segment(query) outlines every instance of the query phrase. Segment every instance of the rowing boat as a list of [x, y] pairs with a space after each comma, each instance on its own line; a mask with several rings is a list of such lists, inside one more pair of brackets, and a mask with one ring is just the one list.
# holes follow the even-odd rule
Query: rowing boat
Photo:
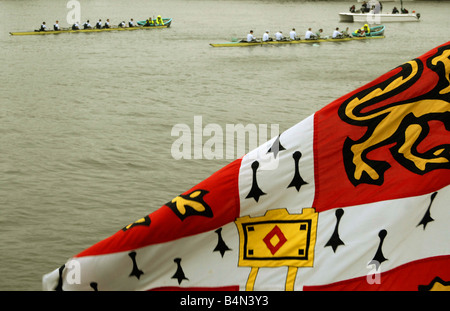
[[352, 35], [358, 37], [377, 37], [382, 36], [384, 35], [385, 27], [384, 25], [378, 25], [380, 26], [370, 27], [370, 32], [368, 33], [363, 34], [363, 35], [353, 32]]
[[[165, 24], [168, 23], [173, 19], [166, 18], [162, 18], [163, 22], [163, 25], [167, 25]], [[144, 26], [147, 22], [147, 20], [141, 20], [143, 21], [138, 21], [137, 24], [141, 26]], [[155, 26], [156, 24], [157, 26], [157, 20], [155, 19], [151, 20], [153, 21], [153, 25], [151, 27]]]
[[379, 36], [363, 37], [354, 37], [338, 38], [332, 39], [333, 38], [322, 39], [308, 39], [298, 40], [266, 41], [257, 41], [253, 42], [239, 41], [235, 42], [217, 43], [209, 43], [213, 47], [243, 47], [247, 46], [270, 45], [275, 45], [292, 44], [311, 43], [334, 42], [341, 42], [357, 40], [375, 39], [379, 39], [384, 38], [384, 34]]
[[50, 34], [73, 33], [93, 33], [97, 32], [120, 31], [126, 31], [141, 30], [158, 29], [171, 27], [170, 26], [172, 22], [172, 18], [164, 19], [164, 25], [141, 26], [133, 27], [121, 27], [103, 28], [99, 29], [95, 28], [89, 29], [78, 29], [80, 30], [65, 29], [56, 31], [52, 30], [42, 31], [37, 30], [33, 31], [25, 32], [10, 32], [10, 35], [45, 35]]

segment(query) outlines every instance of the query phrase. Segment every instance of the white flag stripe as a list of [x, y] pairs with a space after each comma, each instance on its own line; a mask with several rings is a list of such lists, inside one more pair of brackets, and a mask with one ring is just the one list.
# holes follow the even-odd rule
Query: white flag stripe
[[[287, 208], [291, 213], [293, 208], [297, 213], [301, 212], [301, 208], [306, 207], [311, 207], [314, 199], [314, 191], [315, 187], [314, 180], [313, 135], [313, 126], [314, 116], [310, 116], [304, 120], [287, 130], [280, 135], [280, 142], [285, 149], [279, 152], [269, 163], [266, 158], [261, 159], [267, 152], [272, 145], [275, 139], [271, 139], [268, 144], [263, 145], [250, 152], [242, 160], [239, 176], [240, 207], [241, 215], [257, 216], [264, 215], [267, 210], [278, 208]], [[257, 202], [252, 198], [246, 198], [250, 191], [252, 186], [253, 172], [251, 165], [257, 159], [261, 164], [256, 173], [257, 181], [259, 188], [266, 194], [261, 196]], [[299, 191], [293, 187], [287, 188], [294, 177], [295, 169], [295, 162], [292, 155], [297, 151], [301, 151], [301, 157], [299, 161], [299, 166], [301, 177], [308, 183], [303, 185]]]
[[384, 257], [388, 259], [380, 264], [380, 272], [385, 272], [409, 262], [435, 256], [446, 255], [450, 254], [450, 243], [448, 243], [448, 225], [450, 221], [450, 216], [447, 210], [448, 204], [446, 200], [450, 195], [450, 185], [439, 191], [431, 206], [431, 215], [434, 220], [428, 224], [424, 230], [422, 225], [418, 226], [429, 206], [431, 194], [395, 200], [391, 200], [343, 208], [344, 212], [339, 225], [339, 235], [345, 245], [339, 246], [334, 254], [332, 247], [325, 247], [334, 230], [336, 221], [335, 210], [329, 210], [319, 214], [318, 232], [315, 253], [314, 269], [299, 269], [297, 279], [303, 285], [318, 285], [327, 284], [367, 275], [374, 268], [367, 265], [375, 256], [380, 240], [378, 233], [384, 229], [388, 232], [382, 244], [382, 250]]

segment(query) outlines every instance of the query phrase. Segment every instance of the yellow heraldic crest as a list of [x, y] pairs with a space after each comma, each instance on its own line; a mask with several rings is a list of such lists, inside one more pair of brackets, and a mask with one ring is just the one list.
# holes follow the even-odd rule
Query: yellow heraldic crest
[[285, 209], [268, 210], [265, 215], [260, 217], [254, 217], [246, 216], [236, 219], [235, 223], [238, 229], [240, 241], [239, 252], [239, 266], [244, 266], [251, 267], [251, 271], [245, 289], [249, 291], [253, 290], [256, 278], [259, 268], [264, 267], [277, 267], [288, 266], [288, 271], [286, 281], [286, 290], [290, 291], [294, 290], [294, 285], [298, 267], [312, 267], [314, 260], [314, 248], [316, 240], [316, 236], [318, 216], [314, 208], [304, 208], [301, 214], [291, 214]]

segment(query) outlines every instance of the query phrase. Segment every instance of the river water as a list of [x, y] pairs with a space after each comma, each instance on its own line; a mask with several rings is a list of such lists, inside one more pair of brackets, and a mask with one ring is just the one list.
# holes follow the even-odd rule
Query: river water
[[[172, 146], [182, 136], [171, 131], [180, 126], [191, 129], [193, 138], [196, 128], [204, 129], [212, 125], [225, 131], [227, 124], [260, 125], [282, 132], [337, 98], [372, 80], [391, 69], [448, 41], [450, 2], [405, 2], [406, 8], [422, 13], [419, 23], [391, 23], [386, 25], [386, 39], [348, 42], [236, 48], [212, 48], [209, 43], [225, 42], [245, 36], [251, 28], [259, 38], [267, 28], [274, 34], [278, 29], [287, 34], [294, 26], [302, 37], [307, 27], [322, 28], [329, 36], [335, 27], [355, 29], [363, 25], [339, 23], [338, 14], [357, 2], [345, 1], [305, 2], [301, 1], [135, 0], [80, 0], [80, 22], [110, 19], [113, 24], [120, 20], [141, 20], [153, 15], [173, 18], [172, 27], [162, 30], [33, 36], [10, 36], [8, 32], [34, 30], [45, 20], [50, 27], [57, 18], [63, 27], [67, 27], [68, 1], [54, 0], [0, 0], [0, 7], [0, 212], [0, 290], [41, 290], [41, 276], [58, 267], [73, 255], [114, 233], [125, 225], [153, 211], [233, 160], [228, 155], [217, 153], [215, 159], [194, 158], [194, 145], [189, 155], [177, 160]], [[389, 11], [400, 3], [384, 2], [384, 10]], [[209, 137], [202, 137], [198, 148], [203, 148]]]

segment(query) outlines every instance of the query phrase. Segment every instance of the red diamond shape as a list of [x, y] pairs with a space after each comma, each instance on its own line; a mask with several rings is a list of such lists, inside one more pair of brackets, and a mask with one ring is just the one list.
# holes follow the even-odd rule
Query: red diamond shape
[[[273, 256], [276, 253], [282, 245], [284, 245], [287, 240], [286, 238], [280, 229], [276, 224], [275, 227], [267, 234], [263, 240], [269, 249]], [[271, 239], [275, 236], [277, 236], [279, 240], [275, 245], [272, 244]]]

